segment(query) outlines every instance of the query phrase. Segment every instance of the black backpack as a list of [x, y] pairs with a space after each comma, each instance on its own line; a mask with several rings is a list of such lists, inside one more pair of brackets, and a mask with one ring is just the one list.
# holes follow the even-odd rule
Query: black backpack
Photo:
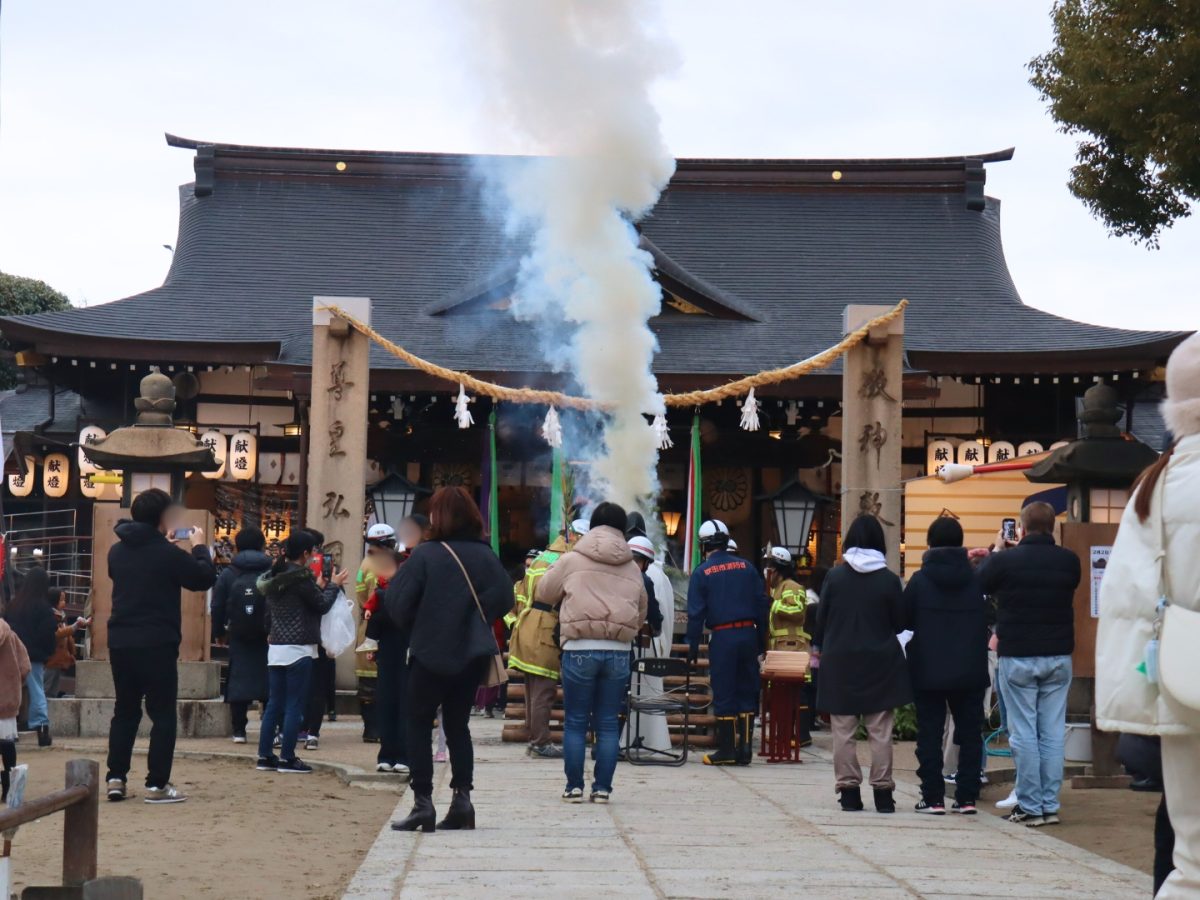
[[228, 632], [231, 637], [243, 640], [261, 640], [267, 638], [267, 631], [265, 619], [266, 600], [256, 586], [260, 572], [245, 572], [235, 569], [237, 574], [230, 587], [227, 602]]

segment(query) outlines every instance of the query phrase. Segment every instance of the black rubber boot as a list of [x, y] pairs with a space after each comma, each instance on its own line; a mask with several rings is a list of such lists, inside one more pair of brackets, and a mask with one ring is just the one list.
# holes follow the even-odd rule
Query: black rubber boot
[[37, 732], [37, 743], [39, 747], [47, 747], [52, 745], [52, 739], [49, 725], [43, 725], [38, 727]]
[[864, 807], [859, 786], [841, 788], [839, 792], [839, 802], [843, 811], [862, 811]]
[[704, 756], [703, 761], [704, 765], [735, 765], [738, 761], [738, 757], [735, 747], [735, 733], [738, 723], [737, 717], [731, 716], [717, 717], [715, 728], [717, 741], [717, 751]]
[[873, 792], [876, 811], [880, 813], [895, 813], [896, 808], [892, 789], [887, 789], [875, 788]]
[[471, 802], [469, 790], [455, 789], [449, 809], [443, 820], [437, 824], [437, 830], [473, 830], [475, 826], [475, 811]]
[[754, 713], [744, 713], [739, 716], [739, 737], [737, 751], [737, 764], [741, 766], [749, 766], [752, 762], [754, 750], [754, 729], [756, 717]]
[[427, 833], [435, 831], [436, 812], [432, 803], [431, 795], [415, 795], [413, 808], [407, 817], [399, 821], [392, 823], [391, 828], [398, 831], [413, 831], [420, 830]]

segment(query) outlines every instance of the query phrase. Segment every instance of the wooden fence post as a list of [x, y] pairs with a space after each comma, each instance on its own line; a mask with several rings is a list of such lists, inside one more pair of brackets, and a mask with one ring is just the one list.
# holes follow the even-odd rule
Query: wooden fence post
[[63, 871], [63, 885], [76, 886], [96, 878], [97, 867], [99, 791], [99, 765], [96, 761], [80, 759], [68, 761], [66, 768], [65, 787], [80, 785], [88, 786], [88, 796], [86, 800], [68, 807], [64, 810]]

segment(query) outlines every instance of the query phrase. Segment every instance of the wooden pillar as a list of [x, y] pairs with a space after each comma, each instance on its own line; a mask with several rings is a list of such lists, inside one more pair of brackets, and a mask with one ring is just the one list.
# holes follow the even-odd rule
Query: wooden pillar
[[[308, 456], [305, 524], [322, 532], [336, 565], [352, 572], [346, 588], [353, 591], [353, 577], [362, 559], [369, 388], [369, 339], [322, 307], [337, 306], [363, 322], [370, 322], [370, 302], [369, 298], [313, 297], [312, 389], [307, 430]], [[337, 659], [337, 683], [340, 688], [353, 688], [355, 655], [349, 651]]]
[[[903, 319], [903, 314], [887, 324], [873, 329], [867, 340], [852, 349], [843, 357], [842, 480], [841, 495], [843, 536], [854, 518], [864, 513], [876, 516], [884, 527], [889, 568], [900, 574], [901, 504], [902, 391], [903, 359]], [[870, 320], [889, 311], [890, 307], [852, 304], [844, 309], [843, 334], [849, 334]]]

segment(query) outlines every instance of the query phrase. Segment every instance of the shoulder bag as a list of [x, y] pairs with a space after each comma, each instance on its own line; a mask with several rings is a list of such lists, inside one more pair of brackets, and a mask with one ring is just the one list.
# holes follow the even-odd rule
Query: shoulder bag
[[[498, 645], [489, 659], [489, 663], [480, 681], [480, 686], [488, 688], [498, 687], [508, 682], [507, 671], [501, 650]], [[488, 633], [493, 635], [493, 643], [495, 639], [490, 625], [483, 610], [477, 593], [469, 575], [462, 561], [449, 544], [443, 541], [441, 544], [455, 561], [464, 577], [471, 593], [481, 620]]]
[[1158, 642], [1157, 674], [1160, 687], [1169, 697], [1189, 709], [1200, 712], [1200, 652], [1200, 612], [1182, 607], [1172, 602], [1167, 573], [1165, 523], [1162, 497], [1164, 477], [1159, 477], [1157, 513], [1159, 520], [1161, 547], [1159, 557], [1160, 597], [1155, 616], [1155, 638]]

